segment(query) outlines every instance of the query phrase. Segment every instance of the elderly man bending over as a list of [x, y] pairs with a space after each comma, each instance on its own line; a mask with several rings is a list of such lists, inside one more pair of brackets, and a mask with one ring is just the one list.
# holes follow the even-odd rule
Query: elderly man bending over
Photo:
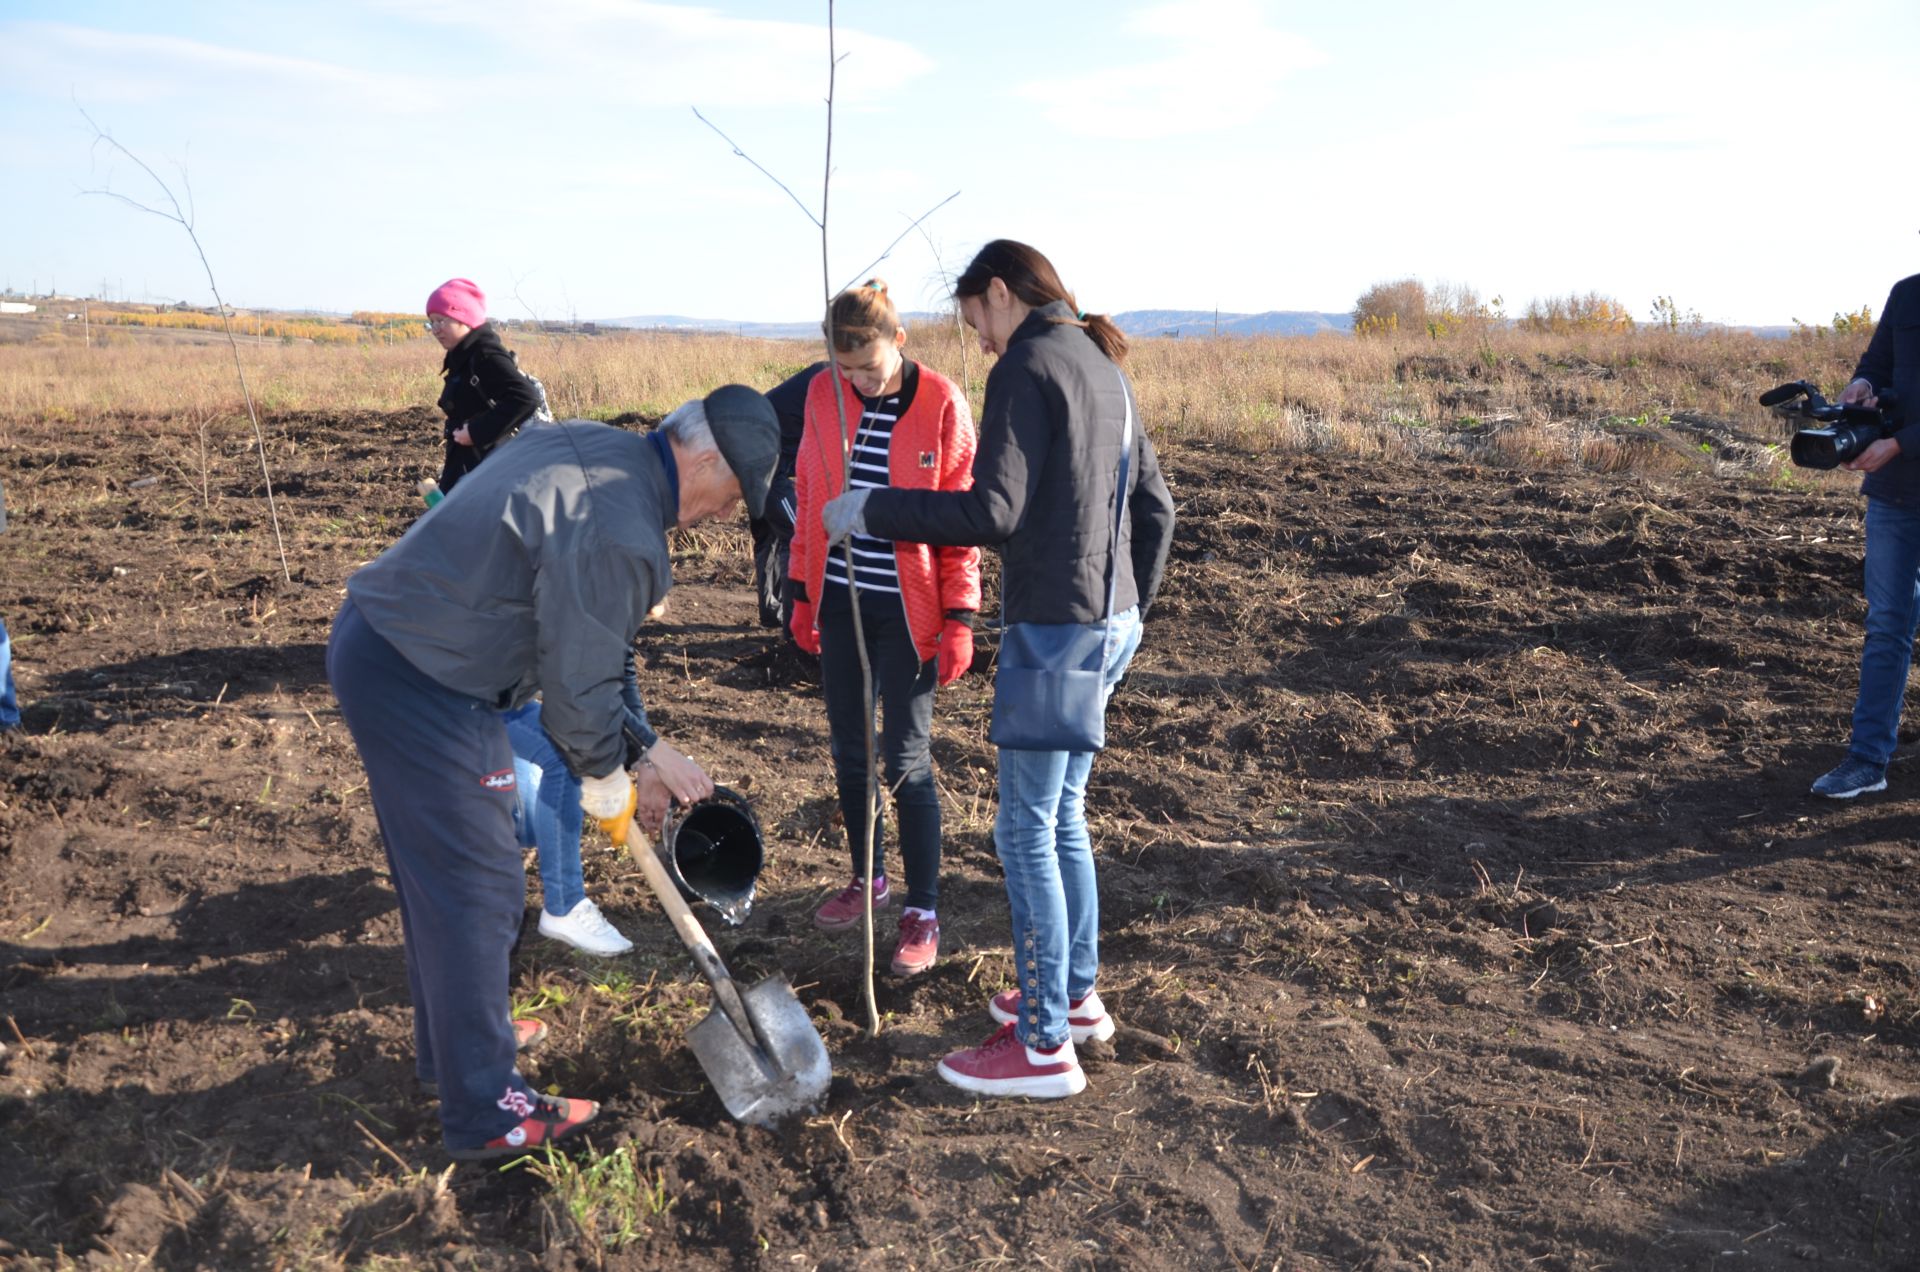
[[439, 1085], [444, 1141], [453, 1157], [476, 1160], [518, 1154], [569, 1134], [597, 1115], [594, 1101], [537, 1094], [516, 1070], [515, 1045], [537, 1040], [538, 1026], [518, 1038], [509, 1007], [509, 955], [523, 916], [526, 880], [513, 820], [516, 793], [513, 756], [499, 712], [542, 695], [545, 730], [582, 783], [582, 806], [620, 838], [635, 809], [656, 821], [673, 798], [689, 803], [713, 792], [701, 768], [662, 739], [648, 746], [637, 787], [624, 768], [622, 673], [639, 626], [672, 585], [666, 530], [732, 514], [743, 498], [751, 516], [761, 516], [780, 444], [776, 416], [760, 393], [729, 385], [676, 411], [650, 436], [579, 420], [530, 429], [476, 470], [386, 553], [353, 575], [328, 645], [327, 674], [364, 764], [399, 902], [415, 1021], [416, 1069], [423, 1082]]

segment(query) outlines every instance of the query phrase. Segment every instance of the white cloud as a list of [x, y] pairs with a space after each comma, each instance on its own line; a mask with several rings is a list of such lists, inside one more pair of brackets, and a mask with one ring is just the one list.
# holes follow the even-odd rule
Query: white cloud
[[[550, 0], [535, 11], [519, 0], [368, 0], [369, 5], [401, 19], [457, 26], [471, 36], [497, 32], [502, 46], [523, 62], [527, 80], [566, 98], [610, 101], [630, 105], [787, 106], [820, 102], [826, 94], [827, 48], [823, 25], [732, 17], [711, 8], [619, 0]], [[843, 27], [836, 30], [836, 53], [842, 57], [835, 98], [850, 105], [883, 97], [932, 68], [930, 58], [905, 42]]]
[[42, 22], [0, 23], [0, 74], [12, 88], [62, 97], [72, 94], [85, 103], [149, 104], [171, 98], [211, 99], [222, 96], [250, 99], [300, 95], [316, 106], [352, 105], [355, 109], [406, 110], [422, 108], [430, 102], [429, 87], [416, 78], [384, 75], [313, 60], [216, 45], [177, 36], [119, 32]]
[[1144, 9], [1127, 20], [1125, 30], [1168, 51], [1157, 59], [1032, 82], [1017, 88], [1018, 94], [1041, 104], [1047, 119], [1064, 130], [1084, 135], [1128, 139], [1150, 139], [1217, 130], [1246, 123], [1272, 105], [1286, 75], [1324, 63], [1328, 56], [1307, 39], [1270, 26], [1260, 5], [1250, 0], [1203, 0]]

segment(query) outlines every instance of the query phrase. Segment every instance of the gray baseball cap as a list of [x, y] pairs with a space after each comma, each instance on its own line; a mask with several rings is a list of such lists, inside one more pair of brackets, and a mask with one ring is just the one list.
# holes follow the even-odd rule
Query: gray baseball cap
[[724, 385], [706, 396], [703, 403], [708, 425], [723, 459], [739, 481], [749, 515], [757, 520], [763, 516], [770, 484], [779, 457], [780, 429], [775, 409], [761, 393], [745, 385]]

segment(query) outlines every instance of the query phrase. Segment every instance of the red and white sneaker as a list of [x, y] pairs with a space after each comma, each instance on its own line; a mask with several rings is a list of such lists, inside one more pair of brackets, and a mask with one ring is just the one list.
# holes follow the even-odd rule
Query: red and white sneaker
[[457, 1160], [480, 1161], [525, 1155], [567, 1136], [594, 1120], [600, 1110], [597, 1102], [579, 1098], [555, 1097], [541, 1095], [530, 1101], [529, 1115], [515, 1127], [478, 1148], [449, 1150], [449, 1155]]
[[931, 968], [937, 959], [939, 940], [939, 925], [936, 917], [928, 912], [908, 907], [899, 921], [899, 938], [891, 963], [893, 974], [901, 976], [911, 976], [920, 974]]
[[1004, 1025], [978, 1048], [953, 1052], [940, 1061], [937, 1071], [944, 1080], [965, 1090], [992, 1096], [1027, 1096], [1046, 1100], [1072, 1096], [1085, 1089], [1086, 1079], [1070, 1040], [1049, 1054], [1026, 1047], [1015, 1037], [1013, 1025]]
[[[856, 879], [819, 907], [814, 916], [816, 926], [824, 930], [835, 931], [850, 928], [861, 923], [863, 918], [862, 881]], [[883, 874], [873, 883], [872, 906], [877, 913], [891, 903], [890, 883]]]
[[[1076, 1044], [1110, 1039], [1115, 1034], [1115, 1024], [1099, 998], [1097, 991], [1090, 991], [1082, 1000], [1069, 1003], [1069, 1026], [1071, 1039]], [[1021, 1003], [1021, 993], [1016, 989], [996, 994], [989, 1002], [989, 1012], [993, 1019], [1002, 1024], [1016, 1024]]]

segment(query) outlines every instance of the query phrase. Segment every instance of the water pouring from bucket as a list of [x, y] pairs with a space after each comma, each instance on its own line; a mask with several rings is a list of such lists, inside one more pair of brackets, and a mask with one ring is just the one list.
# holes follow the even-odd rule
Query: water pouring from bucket
[[721, 785], [712, 796], [684, 809], [672, 807], [664, 820], [661, 839], [675, 884], [687, 900], [707, 904], [727, 926], [738, 926], [746, 920], [753, 902], [756, 882], [764, 863], [764, 845], [759, 825], [746, 799]]

